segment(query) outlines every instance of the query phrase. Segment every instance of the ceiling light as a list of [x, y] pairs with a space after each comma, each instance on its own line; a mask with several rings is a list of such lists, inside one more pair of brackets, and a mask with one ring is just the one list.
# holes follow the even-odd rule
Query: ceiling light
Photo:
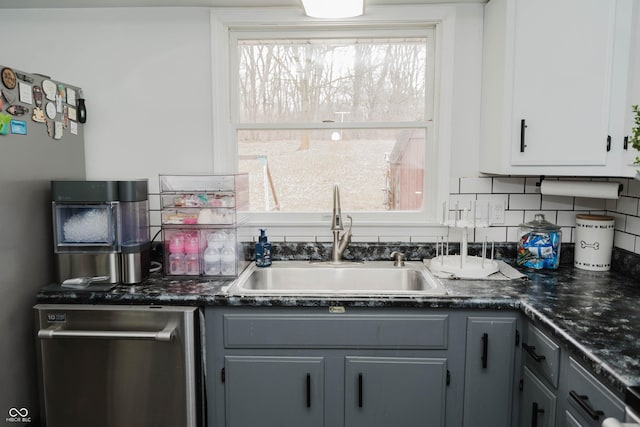
[[308, 16], [316, 18], [348, 18], [362, 15], [364, 10], [364, 0], [302, 0], [305, 12]]

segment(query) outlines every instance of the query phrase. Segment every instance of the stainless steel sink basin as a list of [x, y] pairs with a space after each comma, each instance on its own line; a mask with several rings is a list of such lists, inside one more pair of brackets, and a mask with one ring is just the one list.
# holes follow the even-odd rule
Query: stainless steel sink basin
[[422, 262], [406, 262], [404, 267], [395, 267], [391, 261], [375, 261], [377, 262], [331, 264], [327, 263], [311, 263], [307, 261], [274, 261], [271, 267], [259, 268], [253, 264], [242, 273], [236, 282], [229, 287], [228, 294], [237, 295], [299, 295], [303, 296], [314, 295], [358, 295], [446, 295], [446, 290], [438, 279], [434, 278]]

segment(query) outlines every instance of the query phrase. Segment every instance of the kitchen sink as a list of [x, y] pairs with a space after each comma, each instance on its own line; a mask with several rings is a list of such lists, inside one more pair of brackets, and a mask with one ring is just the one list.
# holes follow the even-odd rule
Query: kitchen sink
[[439, 280], [432, 276], [422, 262], [405, 262], [404, 266], [396, 267], [391, 261], [351, 262], [341, 262], [337, 264], [305, 261], [275, 261], [270, 267], [261, 268], [252, 263], [228, 289], [227, 293], [233, 295], [290, 295], [294, 296], [351, 295], [363, 296], [370, 295], [446, 295], [446, 290]]

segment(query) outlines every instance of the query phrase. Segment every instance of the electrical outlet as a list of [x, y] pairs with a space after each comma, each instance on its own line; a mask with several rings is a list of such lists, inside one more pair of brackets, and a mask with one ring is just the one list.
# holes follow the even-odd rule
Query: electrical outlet
[[499, 224], [505, 224], [505, 208], [504, 203], [497, 202], [490, 205], [490, 217], [489, 219], [490, 225]]

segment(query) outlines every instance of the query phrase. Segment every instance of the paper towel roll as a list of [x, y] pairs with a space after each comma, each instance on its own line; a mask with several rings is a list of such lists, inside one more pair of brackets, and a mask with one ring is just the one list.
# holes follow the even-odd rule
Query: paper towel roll
[[546, 195], [571, 196], [576, 197], [611, 199], [618, 199], [622, 190], [622, 184], [615, 182], [572, 181], [558, 181], [545, 179], [541, 183], [541, 194]]

